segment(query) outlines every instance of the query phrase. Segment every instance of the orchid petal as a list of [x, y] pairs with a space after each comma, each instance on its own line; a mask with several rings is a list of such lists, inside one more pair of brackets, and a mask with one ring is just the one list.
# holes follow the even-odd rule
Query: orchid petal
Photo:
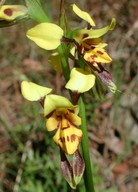
[[58, 121], [55, 111], [48, 119], [47, 117], [46, 123], [46, 127], [48, 131], [52, 131], [58, 128]]
[[81, 93], [85, 92], [89, 90], [94, 86], [95, 82], [95, 77], [94, 75], [87, 72], [79, 68], [73, 68], [70, 75], [70, 79], [67, 83], [65, 87], [68, 89], [73, 90], [71, 91], [76, 91], [80, 93]]
[[88, 22], [91, 26], [95, 26], [95, 23], [91, 17], [87, 12], [83, 11], [80, 9], [74, 4], [72, 6], [73, 11], [82, 19]]
[[58, 129], [54, 137], [53, 138], [54, 142], [59, 146], [61, 147], [61, 148], [65, 153], [70, 155], [74, 153], [78, 148], [78, 146], [81, 140], [82, 136], [82, 132], [81, 130], [77, 128], [72, 125], [71, 125], [65, 129]]
[[55, 110], [59, 108], [65, 108], [74, 110], [77, 115], [79, 109], [77, 105], [73, 105], [69, 100], [62, 96], [51, 94], [47, 96], [44, 103], [44, 115], [46, 116]]
[[41, 23], [39, 24], [27, 31], [27, 37], [33, 41], [40, 47], [47, 50], [52, 50], [57, 48], [61, 43], [61, 39], [63, 35], [63, 31], [58, 25], [50, 23]]
[[73, 31], [73, 39], [80, 44], [84, 41], [88, 39], [97, 38], [101, 37], [102, 36], [108, 32], [109, 30], [113, 30], [115, 26], [116, 22], [117, 21], [113, 18], [110, 24], [110, 25], [107, 26], [103, 28], [99, 29], [90, 30], [86, 29], [78, 29]]
[[41, 86], [36, 84], [32, 82], [23, 81], [21, 84], [21, 91], [24, 98], [30, 101], [37, 101], [44, 97], [52, 91], [52, 89]]
[[112, 60], [110, 56], [109, 56], [105, 50], [105, 49], [97, 47], [97, 48], [92, 49], [85, 53], [84, 55], [84, 59], [89, 62], [92, 63], [90, 62], [105, 63], [110, 63]]

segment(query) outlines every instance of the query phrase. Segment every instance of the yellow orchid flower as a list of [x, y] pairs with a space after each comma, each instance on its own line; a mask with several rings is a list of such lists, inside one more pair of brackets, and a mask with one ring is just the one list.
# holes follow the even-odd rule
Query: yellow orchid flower
[[48, 131], [51, 131], [56, 130], [56, 132], [53, 138], [54, 142], [67, 154], [72, 154], [77, 150], [82, 137], [82, 131], [77, 127], [81, 124], [81, 120], [78, 116], [79, 109], [78, 105], [73, 105], [69, 100], [64, 97], [56, 95], [50, 94], [49, 94], [52, 90], [52, 89], [38, 85], [32, 82], [23, 81], [21, 84], [21, 91], [24, 98], [30, 101], [41, 101], [43, 98], [44, 116], [46, 119], [46, 126]]
[[77, 150], [82, 137], [82, 132], [81, 130], [77, 128], [81, 123], [81, 119], [77, 115], [79, 111], [79, 109], [77, 105], [73, 105], [69, 100], [64, 97], [56, 95], [52, 95], [52, 94], [46, 97], [44, 104], [44, 114], [46, 118], [46, 126], [48, 131], [58, 130], [56, 132], [56, 133], [53, 138], [54, 142], [67, 154], [72, 154]]
[[51, 50], [55, 49], [61, 44], [61, 40], [63, 36], [63, 31], [58, 25], [51, 23], [41, 23], [39, 24], [27, 31], [27, 37], [33, 41], [40, 47], [47, 50]]
[[28, 10], [25, 6], [21, 5], [3, 5], [1, 6], [0, 7], [0, 20], [4, 20], [10, 22], [14, 20], [19, 18], [20, 17], [26, 16], [28, 12]]
[[77, 91], [78, 93], [82, 93], [87, 91], [91, 89], [94, 86], [95, 82], [95, 77], [94, 75], [89, 73], [89, 72], [83, 70], [83, 69], [78, 68], [74, 68], [71, 70], [70, 79], [67, 83], [65, 87], [68, 89], [72, 90], [73, 91]]
[[109, 30], [113, 30], [115, 25], [115, 19], [112, 19], [111, 24], [103, 28], [99, 29], [77, 29], [72, 32], [72, 38], [77, 42], [80, 53], [87, 62], [94, 63], [110, 63], [112, 60], [105, 50], [104, 47], [108, 45], [107, 44], [102, 42], [101, 36], [102, 36], [108, 32]]

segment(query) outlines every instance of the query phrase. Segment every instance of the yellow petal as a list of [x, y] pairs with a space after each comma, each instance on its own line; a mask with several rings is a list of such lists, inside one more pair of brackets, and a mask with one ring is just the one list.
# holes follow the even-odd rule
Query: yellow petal
[[21, 84], [21, 91], [24, 98], [30, 101], [37, 101], [44, 97], [45, 96], [52, 91], [52, 89], [41, 86], [31, 82], [23, 81]]
[[59, 122], [55, 113], [53, 113], [52, 116], [49, 117], [46, 121], [46, 127], [48, 131], [52, 131], [58, 128], [58, 124]]
[[73, 68], [70, 75], [70, 79], [67, 83], [65, 87], [68, 89], [72, 90], [73, 91], [79, 91], [77, 92], [81, 93], [85, 92], [89, 90], [94, 86], [95, 82], [95, 76], [81, 69], [77, 68]]
[[81, 124], [81, 119], [78, 115], [71, 112], [70, 111], [68, 120], [73, 124], [77, 126], [80, 126]]
[[58, 25], [50, 23], [43, 23], [39, 24], [27, 31], [27, 37], [33, 41], [40, 47], [47, 50], [52, 50], [57, 48], [61, 43], [61, 41], [60, 41], [63, 35], [63, 31]]
[[98, 38], [106, 34], [109, 30], [113, 30], [115, 26], [116, 22], [117, 21], [113, 18], [110, 24], [107, 26], [100, 29], [95, 29], [91, 30], [87, 29], [77, 29], [72, 32], [72, 36], [74, 40], [80, 44], [84, 41], [88, 39], [91, 39]]
[[94, 46], [98, 48], [103, 48], [107, 46], [109, 44], [105, 43], [100, 43], [97, 45]]
[[110, 63], [112, 60], [110, 56], [109, 56], [105, 50], [106, 49], [101, 48], [97, 47], [99, 48], [95, 48], [90, 50], [84, 54], [84, 59], [89, 62], [92, 63], [90, 62], [105, 63]]
[[80, 9], [74, 4], [72, 6], [73, 11], [82, 19], [88, 22], [91, 26], [95, 26], [95, 23], [91, 17], [87, 12], [83, 11]]
[[17, 18], [21, 16], [26, 15], [28, 11], [26, 7], [22, 5], [4, 5], [0, 7], [0, 20], [12, 21]]
[[44, 115], [46, 116], [48, 115], [53, 111], [60, 108], [70, 109], [74, 110], [76, 114], [78, 113], [79, 109], [78, 105], [73, 105], [69, 100], [62, 96], [51, 94], [47, 96], [44, 102]]
[[81, 140], [82, 136], [82, 131], [79, 129], [71, 125], [68, 128], [64, 129], [58, 129], [54, 137], [53, 138], [54, 142], [67, 154], [69, 154], [69, 155], [74, 153], [78, 148], [78, 146]]

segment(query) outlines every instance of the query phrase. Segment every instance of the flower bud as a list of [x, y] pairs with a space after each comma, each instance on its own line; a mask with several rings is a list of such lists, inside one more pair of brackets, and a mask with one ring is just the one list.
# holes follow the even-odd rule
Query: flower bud
[[85, 164], [83, 159], [78, 149], [74, 154], [73, 159], [73, 176], [76, 186], [79, 182], [80, 184], [80, 181], [83, 175], [85, 167]]
[[116, 85], [113, 83], [111, 74], [106, 70], [104, 70], [99, 73], [98, 74], [98, 75], [100, 79], [103, 83], [104, 84], [109, 88], [111, 92], [115, 93], [117, 89]]

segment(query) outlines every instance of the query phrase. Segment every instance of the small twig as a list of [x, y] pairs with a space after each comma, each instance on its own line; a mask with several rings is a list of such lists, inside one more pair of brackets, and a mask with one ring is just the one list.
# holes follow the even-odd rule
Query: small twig
[[[15, 184], [13, 190], [13, 192], [19, 192], [19, 184], [20, 184], [23, 171], [22, 165], [18, 170], [17, 175], [15, 180]], [[29, 140], [28, 140], [25, 145], [25, 149], [22, 155], [21, 160], [21, 164], [24, 164], [26, 160], [27, 156], [27, 152], [28, 150], [31, 146], [32, 142]]]

